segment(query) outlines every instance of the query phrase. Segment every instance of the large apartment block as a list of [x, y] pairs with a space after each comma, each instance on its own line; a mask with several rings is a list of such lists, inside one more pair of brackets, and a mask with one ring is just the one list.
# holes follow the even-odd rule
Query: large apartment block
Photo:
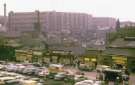
[[10, 32], [11, 31], [19, 31], [17, 32], [33, 31], [34, 29], [34, 22], [35, 24], [38, 20], [38, 12], [39, 12], [40, 22], [41, 26], [41, 30], [47, 32], [55, 32], [60, 31], [64, 29], [64, 30], [77, 31], [81, 31], [89, 29], [93, 29], [91, 28], [92, 26], [92, 16], [84, 13], [73, 13], [57, 12], [53, 11], [49, 12], [42, 12], [36, 11], [34, 12], [16, 12], [18, 13], [10, 12], [9, 14], [8, 23]]
[[115, 18], [107, 17], [93, 17], [93, 25], [98, 28], [106, 28], [104, 27], [115, 28], [116, 26], [116, 19]]

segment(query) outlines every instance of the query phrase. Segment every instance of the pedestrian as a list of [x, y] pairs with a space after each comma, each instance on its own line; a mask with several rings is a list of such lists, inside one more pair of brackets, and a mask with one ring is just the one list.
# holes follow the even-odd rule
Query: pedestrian
[[42, 83], [38, 82], [37, 85], [45, 85]]
[[130, 74], [128, 70], [129, 69], [125, 69], [125, 74], [129, 76]]
[[124, 85], [128, 85], [129, 77], [127, 74], [125, 74], [122, 76], [123, 84]]
[[105, 85], [108, 85], [109, 84], [109, 80], [107, 78], [105, 81]]
[[80, 60], [78, 60], [77, 62], [77, 66], [79, 69], [80, 65]]
[[114, 80], [114, 85], [119, 85], [120, 78], [118, 77], [117, 76], [115, 82]]
[[103, 80], [103, 74], [100, 70], [99, 75], [99, 80]]
[[123, 85], [129, 85], [129, 82], [128, 81], [124, 81]]

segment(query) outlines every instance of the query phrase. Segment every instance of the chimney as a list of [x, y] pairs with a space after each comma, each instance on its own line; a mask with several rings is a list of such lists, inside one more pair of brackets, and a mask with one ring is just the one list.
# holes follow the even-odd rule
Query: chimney
[[4, 3], [4, 17], [6, 17], [6, 3]]
[[1, 30], [6, 31], [7, 22], [6, 9], [6, 3], [4, 3], [4, 22], [3, 29]]

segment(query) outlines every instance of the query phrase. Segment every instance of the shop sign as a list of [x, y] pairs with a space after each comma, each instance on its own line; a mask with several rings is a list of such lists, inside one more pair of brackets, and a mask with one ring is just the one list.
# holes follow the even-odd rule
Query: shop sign
[[35, 52], [37, 51], [33, 52], [34, 55], [38, 55], [38, 56], [42, 55], [42, 52]]
[[84, 58], [85, 61], [89, 61], [91, 59], [87, 58]]
[[126, 64], [126, 61], [120, 60], [115, 60], [114, 62], [118, 64]]
[[56, 53], [61, 54], [68, 54], [70, 52], [66, 51], [54, 51], [51, 53], [55, 53], [58, 54]]
[[123, 56], [124, 57], [120, 56], [121, 57], [117, 56], [112, 57], [113, 60], [120, 60], [127, 61], [127, 58]]
[[92, 58], [91, 61], [95, 62], [96, 60], [96, 58]]

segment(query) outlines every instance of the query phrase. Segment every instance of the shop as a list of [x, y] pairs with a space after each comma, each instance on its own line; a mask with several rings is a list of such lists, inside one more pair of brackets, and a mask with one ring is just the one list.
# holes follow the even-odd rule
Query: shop
[[123, 68], [125, 65], [127, 68], [127, 57], [122, 55], [114, 55], [116, 56], [112, 56], [112, 60], [113, 64], [114, 64], [119, 68]]
[[97, 56], [93, 55], [88, 55], [90, 56], [85, 56], [81, 57], [80, 61], [80, 65], [79, 68], [83, 70], [90, 71], [95, 68], [96, 68], [97, 64]]
[[85, 55], [80, 58], [80, 64], [81, 62], [80, 66], [83, 65], [84, 65], [89, 68], [89, 67], [96, 68], [97, 65], [99, 60], [98, 59], [98, 58], [100, 54], [101, 53], [97, 50], [90, 49], [86, 51]]
[[43, 55], [41, 51], [33, 51], [32, 58], [32, 62], [37, 62], [42, 63], [43, 61]]
[[71, 53], [70, 51], [51, 51], [51, 52], [46, 54], [44, 57], [44, 62], [49, 63], [58, 64], [59, 63], [60, 64], [69, 65], [73, 64], [73, 61], [74, 57]]
[[116, 48], [109, 48], [103, 53], [105, 54], [109, 56], [110, 56], [112, 62], [110, 62], [112, 67], [113, 66], [115, 66], [113, 65], [120, 67], [125, 67], [129, 69], [127, 70], [134, 71], [135, 73], [134, 69], [135, 71], [134, 65], [135, 67], [135, 62], [134, 64], [135, 60], [135, 56], [134, 58], [135, 54], [135, 49], [125, 48], [118, 48], [114, 47]]
[[32, 62], [32, 51], [30, 50], [15, 50], [16, 61], [21, 62]]

